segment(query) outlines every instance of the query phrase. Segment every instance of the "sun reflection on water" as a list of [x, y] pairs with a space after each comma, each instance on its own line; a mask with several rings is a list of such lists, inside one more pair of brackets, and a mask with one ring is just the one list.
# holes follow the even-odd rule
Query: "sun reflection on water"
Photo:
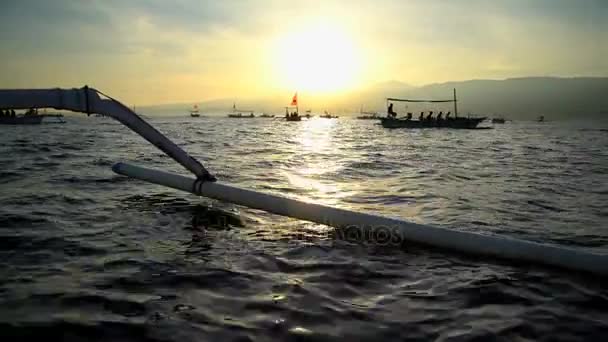
[[337, 205], [347, 192], [329, 179], [330, 175], [338, 173], [344, 169], [344, 162], [341, 157], [340, 144], [334, 143], [338, 124], [336, 119], [313, 118], [301, 122], [294, 138], [299, 147], [294, 156], [298, 161], [297, 167], [284, 173], [292, 187], [303, 190], [303, 195], [300, 199], [310, 202], [328, 205]]

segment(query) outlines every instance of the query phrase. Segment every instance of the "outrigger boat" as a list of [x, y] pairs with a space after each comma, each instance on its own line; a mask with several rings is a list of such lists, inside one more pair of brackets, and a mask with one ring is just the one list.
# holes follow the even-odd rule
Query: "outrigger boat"
[[364, 120], [375, 120], [380, 118], [377, 112], [364, 111], [362, 106], [361, 105], [360, 112], [360, 116], [357, 117], [357, 119]]
[[340, 117], [332, 115], [326, 111], [324, 111], [324, 114], [319, 116], [322, 118], [331, 119], [336, 119]]
[[[53, 118], [58, 119], [52, 123], [65, 123], [65, 121], [62, 114], [39, 114], [37, 108], [30, 108], [26, 113], [22, 114], [15, 114], [13, 108], [12, 115], [0, 115], [0, 124], [7, 125], [34, 125], [41, 124], [45, 118]], [[4, 113], [4, 110], [1, 111]]]
[[299, 112], [297, 108], [297, 106], [295, 111], [290, 113], [289, 110], [290, 107], [285, 107], [285, 120], [288, 121], [301, 121], [302, 119], [302, 118], [299, 114]]
[[[229, 114], [228, 115], [229, 118], [255, 118], [254, 111], [250, 110], [243, 110], [237, 109], [235, 103], [233, 103], [233, 112]], [[251, 113], [248, 115], [243, 115], [243, 113]]]
[[355, 234], [362, 236], [375, 236], [382, 241], [404, 244], [408, 241], [413, 243], [433, 246], [472, 255], [516, 261], [526, 265], [533, 263], [592, 273], [604, 277], [608, 276], [608, 254], [600, 254], [578, 248], [545, 244], [500, 236], [419, 224], [397, 219], [332, 207], [236, 187], [219, 182], [202, 164], [126, 106], [114, 99], [86, 86], [80, 89], [34, 89], [0, 90], [0, 108], [16, 109], [39, 108], [52, 108], [92, 114], [101, 114], [115, 119], [137, 133], [193, 173], [194, 178], [122, 163], [115, 164], [112, 168], [114, 172], [144, 181], [165, 186], [194, 194], [266, 211], [272, 213], [335, 227], [337, 237]]
[[[386, 128], [443, 128], [466, 129], [474, 129], [487, 117], [458, 117], [456, 91], [454, 88], [454, 98], [449, 100], [419, 100], [409, 99], [387, 98], [387, 106], [389, 109], [386, 117], [380, 118], [382, 126]], [[391, 112], [392, 106], [392, 102], [407, 102], [446, 103], [453, 102], [455, 117], [450, 117], [449, 111], [444, 118], [441, 111], [436, 118], [432, 117], [433, 113], [432, 111], [425, 117], [423, 111], [420, 115], [420, 119], [414, 121], [410, 112], [406, 118], [397, 118], [395, 112]]]
[[[302, 117], [299, 115], [298, 98], [297, 92], [296, 92], [293, 97], [290, 106], [285, 107], [285, 120], [288, 121], [301, 121]], [[295, 107], [295, 111], [290, 113], [288, 109], [293, 108]]]

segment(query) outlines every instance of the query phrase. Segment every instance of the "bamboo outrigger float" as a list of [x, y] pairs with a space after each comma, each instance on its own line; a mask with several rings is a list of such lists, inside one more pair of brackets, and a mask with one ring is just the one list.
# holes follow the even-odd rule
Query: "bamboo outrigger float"
[[577, 249], [538, 243], [497, 236], [480, 234], [412, 223], [403, 220], [362, 213], [315, 204], [240, 188], [220, 183], [204, 166], [123, 104], [111, 98], [103, 96], [98, 90], [86, 87], [79, 89], [54, 89], [0, 90], [0, 107], [12, 109], [39, 108], [51, 108], [67, 110], [89, 114], [100, 114], [114, 118], [137, 133], [164, 152], [194, 174], [194, 178], [144, 168], [121, 163], [115, 164], [112, 169], [120, 174], [192, 193], [277, 214], [327, 225], [342, 229], [351, 229], [357, 231], [370, 231], [379, 234], [388, 234], [391, 240], [409, 241], [443, 248], [472, 255], [487, 256], [522, 262], [531, 262], [574, 270], [588, 272], [602, 276], [608, 276], [608, 255]]

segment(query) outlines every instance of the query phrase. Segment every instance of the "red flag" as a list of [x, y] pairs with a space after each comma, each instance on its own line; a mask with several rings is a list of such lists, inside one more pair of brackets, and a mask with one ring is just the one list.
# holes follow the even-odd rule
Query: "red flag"
[[291, 106], [297, 106], [297, 92], [296, 92], [293, 97], [292, 99]]

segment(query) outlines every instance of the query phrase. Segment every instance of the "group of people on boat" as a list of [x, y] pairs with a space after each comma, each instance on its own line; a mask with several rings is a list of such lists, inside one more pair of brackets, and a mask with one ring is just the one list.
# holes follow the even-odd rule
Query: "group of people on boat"
[[[433, 111], [429, 111], [429, 112], [425, 117], [424, 112], [421, 112], [418, 118], [419, 121], [435, 121], [450, 120], [454, 120], [451, 116], [451, 112], [448, 111], [445, 116], [445, 118], [442, 116], [444, 115], [442, 111], [439, 112], [436, 117], [433, 117]], [[397, 113], [393, 109], [393, 105], [394, 104], [390, 103], [387, 110], [389, 118], [397, 119]], [[408, 112], [405, 118], [407, 120], [412, 120], [412, 113]]]
[[16, 117], [16, 114], [14, 110], [12, 109], [8, 110], [9, 109], [5, 110], [0, 110], [0, 117]]
[[[16, 117], [16, 113], [14, 109], [8, 109], [4, 110], [0, 110], [0, 117]], [[37, 109], [33, 108], [29, 108], [23, 115], [26, 116], [31, 116], [38, 115], [38, 113]]]
[[299, 116], [299, 114], [297, 112], [287, 113], [287, 111], [285, 117], [288, 118], [295, 118]]

